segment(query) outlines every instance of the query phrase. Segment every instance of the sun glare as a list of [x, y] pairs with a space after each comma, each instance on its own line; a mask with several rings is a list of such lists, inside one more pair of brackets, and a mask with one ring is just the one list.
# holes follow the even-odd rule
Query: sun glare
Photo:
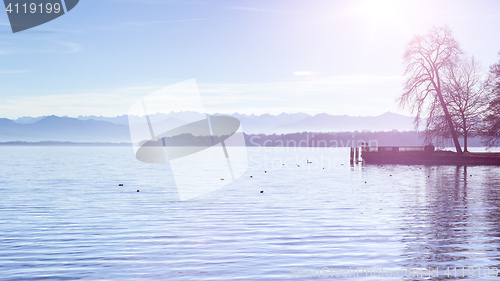
[[405, 7], [401, 6], [407, 2], [395, 0], [362, 0], [349, 2], [349, 6], [346, 9], [344, 15], [356, 24], [362, 31], [366, 37], [365, 48], [370, 51], [374, 45], [381, 38], [395, 37], [400, 35], [401, 32], [394, 33], [395, 30], [405, 30], [406, 26], [404, 18]]
[[383, 22], [393, 22], [398, 18], [397, 9], [401, 1], [393, 0], [381, 0], [379, 1], [361, 1], [358, 5], [354, 6], [354, 12], [366, 20], [368, 24], [373, 25], [377, 25]]

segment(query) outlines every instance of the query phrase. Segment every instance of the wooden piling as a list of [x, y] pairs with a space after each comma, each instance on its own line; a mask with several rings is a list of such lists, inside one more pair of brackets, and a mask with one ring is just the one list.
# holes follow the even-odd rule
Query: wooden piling
[[351, 147], [350, 150], [350, 164], [353, 164], [354, 162], [354, 147]]

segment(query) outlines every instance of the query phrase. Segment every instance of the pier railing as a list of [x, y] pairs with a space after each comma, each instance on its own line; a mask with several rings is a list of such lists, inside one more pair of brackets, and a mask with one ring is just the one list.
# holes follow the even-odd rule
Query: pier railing
[[433, 151], [435, 147], [425, 146], [393, 146], [389, 146], [373, 147], [363, 146], [362, 148], [362, 152], [387, 152], [385, 153], [394, 152], [418, 152], [429, 151], [427, 150]]
[[[350, 158], [350, 164], [361, 162], [359, 156], [364, 160], [370, 160], [382, 162], [395, 158], [419, 158], [426, 157], [434, 152], [435, 147], [431, 144], [424, 146], [385, 146], [371, 147], [363, 145], [361, 148], [357, 147], [351, 147]], [[358, 154], [361, 150], [361, 155]]]

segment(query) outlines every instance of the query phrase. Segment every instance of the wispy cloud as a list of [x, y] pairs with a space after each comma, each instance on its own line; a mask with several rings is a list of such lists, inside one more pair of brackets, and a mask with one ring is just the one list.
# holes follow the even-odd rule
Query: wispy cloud
[[78, 52], [81, 50], [82, 50], [82, 48], [78, 43], [70, 42], [57, 42], [57, 43], [66, 47], [67, 47], [67, 50], [63, 52], [70, 54]]
[[402, 76], [366, 75], [353, 75], [351, 76], [343, 76], [323, 77], [313, 76], [307, 80], [295, 80], [260, 83], [210, 84], [200, 84], [199, 86], [206, 108], [212, 112], [233, 112], [263, 114], [261, 113], [302, 112], [314, 114], [318, 113], [347, 114], [351, 115], [355, 112], [363, 112], [363, 115], [381, 114], [387, 111], [401, 112], [394, 101], [401, 91]]
[[32, 72], [35, 70], [0, 70], [0, 75], [4, 75], [17, 74], [22, 74], [30, 72]]
[[232, 7], [229, 9], [234, 10], [248, 11], [257, 12], [273, 12], [273, 10], [261, 8], [253, 7], [240, 6], [236, 7]]
[[183, 19], [165, 20], [161, 20], [151, 21], [151, 23], [176, 23], [189, 22], [193, 22], [204, 21], [208, 19], [198, 18], [192, 18], [190, 19]]
[[49, 40], [42, 40], [39, 38], [19, 37], [12, 43], [5, 44], [1, 44], [0, 55], [27, 54], [44, 54], [51, 53], [60, 54], [58, 53], [71, 54], [76, 53], [82, 50], [81, 44], [74, 42], [69, 42]]
[[123, 22], [122, 25], [134, 27], [143, 27], [148, 25], [152, 22], [149, 21], [145, 22], [135, 21], [131, 21], [133, 22]]
[[125, 22], [121, 23], [121, 25], [129, 27], [145, 27], [153, 25], [168, 24], [183, 23], [198, 22], [205, 21], [208, 19], [196, 18], [190, 18], [186, 19], [182, 19], [162, 20], [157, 20], [139, 21], [135, 21]]
[[3, 112], [1, 117], [10, 118], [15, 118], [23, 116], [32, 116], [34, 117], [48, 115], [70, 116], [87, 115], [94, 115], [115, 116], [127, 113], [130, 106], [146, 94], [156, 90], [160, 87], [150, 86], [131, 86], [111, 89], [103, 89], [79, 91], [72, 91], [67, 94], [59, 94], [25, 97], [0, 99], [0, 112]]
[[167, 1], [163, 0], [113, 0], [111, 1], [120, 2], [136, 3], [143, 4], [168, 4]]
[[[197, 85], [205, 108], [208, 113], [224, 113], [261, 114], [265, 113], [278, 114], [282, 112], [304, 112], [312, 114], [323, 113], [357, 115], [376, 115], [388, 111], [401, 112], [394, 101], [401, 92], [402, 77], [398, 76], [366, 75], [353, 75], [351, 76], [335, 76], [331, 77], [311, 76], [311, 79], [252, 83], [201, 83]], [[4, 117], [13, 118], [22, 116], [61, 115], [75, 116], [82, 115], [96, 115], [113, 116], [127, 114], [131, 105], [144, 96], [168, 85], [129, 87], [110, 89], [86, 90], [58, 95], [50, 95], [4, 100], [0, 100], [0, 111]]]
[[316, 75], [320, 74], [318, 72], [308, 71], [297, 71], [292, 73], [294, 74], [292, 75], [299, 76], [307, 76]]

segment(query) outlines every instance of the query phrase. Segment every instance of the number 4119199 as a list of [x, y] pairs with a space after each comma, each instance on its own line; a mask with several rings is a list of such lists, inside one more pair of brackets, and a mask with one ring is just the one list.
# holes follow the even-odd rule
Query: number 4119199
[[29, 5], [26, 3], [19, 5], [19, 2], [13, 5], [10, 2], [6, 9], [7, 13], [23, 13], [27, 14], [28, 12], [33, 14], [36, 13], [60, 13], [61, 11], [61, 5], [58, 3], [53, 4], [51, 3], [46, 3], [45, 5], [42, 3], [38, 4], [34, 3], [30, 3]]

